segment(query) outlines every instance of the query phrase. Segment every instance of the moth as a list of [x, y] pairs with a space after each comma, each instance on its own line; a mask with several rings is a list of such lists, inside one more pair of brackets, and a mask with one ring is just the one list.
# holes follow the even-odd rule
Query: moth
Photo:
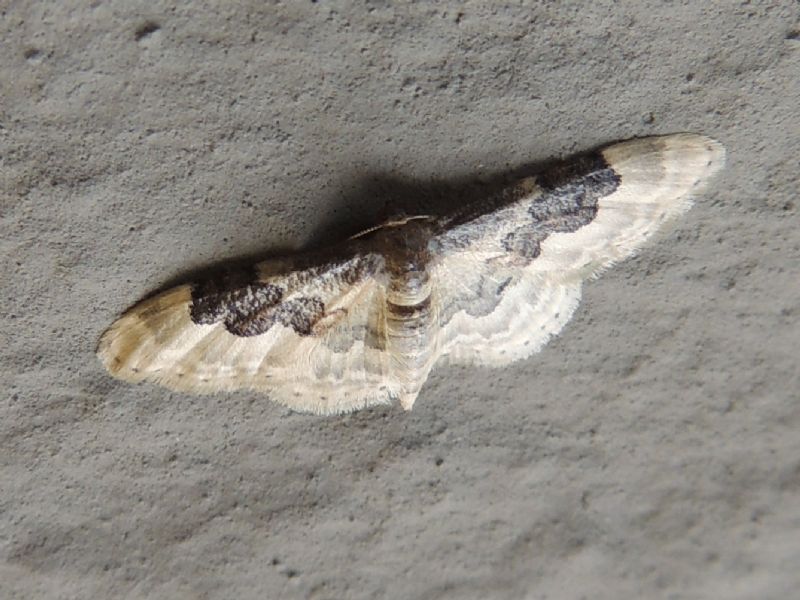
[[328, 249], [267, 260], [248, 269], [232, 271], [196, 284], [179, 286], [144, 300], [126, 312], [102, 335], [96, 352], [109, 373], [128, 382], [150, 381], [174, 390], [199, 393], [248, 389], [263, 393], [294, 410], [331, 415], [395, 401], [410, 411], [433, 366], [438, 363], [498, 367], [529, 357], [561, 330], [574, 313], [580, 299], [582, 282], [630, 255], [667, 222], [687, 211], [692, 199], [724, 164], [725, 152], [721, 144], [700, 134], [676, 134], [628, 140], [561, 162], [535, 177], [523, 178], [494, 196], [443, 215], [407, 215], [393, 219]]

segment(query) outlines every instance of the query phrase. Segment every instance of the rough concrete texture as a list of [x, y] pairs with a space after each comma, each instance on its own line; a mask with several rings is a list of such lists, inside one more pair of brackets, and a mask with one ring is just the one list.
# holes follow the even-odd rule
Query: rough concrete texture
[[[800, 587], [800, 368], [800, 234], [796, 190], [800, 159], [800, 9], [795, 1], [747, 2], [274, 2], [14, 1], [0, 3], [0, 138], [2, 289], [0, 436], [0, 598], [346, 598], [461, 599], [510, 598], [789, 598]], [[527, 165], [623, 138], [676, 131], [706, 132], [728, 146], [729, 166], [684, 220], [639, 255], [588, 285], [576, 317], [542, 353], [502, 371], [438, 368], [409, 415], [395, 406], [332, 419], [298, 415], [249, 393], [191, 397], [148, 385], [130, 386], [108, 378], [93, 353], [98, 336], [124, 308], [149, 292], [220, 261], [331, 242], [375, 221], [389, 203], [446, 202], [483, 194], [492, 181]]]

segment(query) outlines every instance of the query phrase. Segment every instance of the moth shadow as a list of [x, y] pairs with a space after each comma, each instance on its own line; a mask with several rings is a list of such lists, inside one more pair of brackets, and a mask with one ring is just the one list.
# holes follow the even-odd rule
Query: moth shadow
[[[356, 176], [356, 182], [349, 194], [328, 200], [323, 199], [321, 204], [334, 207], [335, 218], [317, 226], [310, 235], [310, 242], [300, 252], [319, 251], [399, 215], [420, 215], [441, 216], [498, 194], [518, 180], [546, 170], [560, 161], [550, 160], [526, 164], [501, 171], [447, 179], [416, 179], [395, 174], [369, 173]], [[201, 267], [181, 272], [168, 280], [157, 290], [153, 291], [148, 297], [175, 286], [215, 278], [251, 267], [256, 263], [298, 252], [293, 249], [272, 248], [268, 250], [232, 256]]]
[[357, 175], [355, 189], [346, 197], [333, 200], [331, 204], [342, 209], [335, 212], [342, 215], [318, 227], [312, 234], [313, 245], [308, 249], [319, 249], [375, 226], [393, 217], [419, 215], [442, 216], [462, 208], [468, 204], [476, 203], [496, 195], [518, 180], [546, 170], [556, 162], [552, 161], [533, 163], [502, 171], [447, 179], [417, 179], [396, 174], [372, 173]]

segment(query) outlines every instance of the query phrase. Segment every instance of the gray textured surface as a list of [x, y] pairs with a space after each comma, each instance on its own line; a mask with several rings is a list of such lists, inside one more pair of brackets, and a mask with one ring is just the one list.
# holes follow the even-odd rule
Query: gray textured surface
[[[0, 598], [787, 598], [800, 584], [800, 425], [798, 357], [800, 306], [800, 237], [796, 191], [800, 152], [800, 14], [796, 2], [487, 3], [291, 2], [72, 2], [0, 3], [0, 141], [2, 284], [0, 435]], [[179, 276], [223, 259], [331, 241], [373, 221], [387, 203], [481, 193], [481, 182], [525, 164], [626, 137], [689, 130], [713, 135], [729, 148], [729, 167], [678, 227], [640, 255], [585, 287], [585, 301], [562, 335], [539, 355], [504, 371], [435, 370], [411, 415], [394, 407], [334, 419], [295, 415], [249, 393], [195, 398], [111, 381], [92, 354], [98, 334], [130, 303]]]

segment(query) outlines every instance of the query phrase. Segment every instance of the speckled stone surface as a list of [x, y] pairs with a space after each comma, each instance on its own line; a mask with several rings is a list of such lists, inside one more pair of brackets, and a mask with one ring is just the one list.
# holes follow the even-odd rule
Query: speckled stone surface
[[[69, 2], [8, 2], [0, 7], [0, 253], [0, 598], [307, 598], [312, 599], [787, 598], [800, 587], [800, 367], [800, 238], [796, 188], [800, 162], [800, 9], [795, 1], [725, 3], [599, 2]], [[585, 286], [582, 306], [559, 338], [533, 358], [503, 370], [437, 369], [410, 414], [394, 406], [331, 419], [298, 415], [249, 393], [195, 397], [112, 381], [93, 354], [98, 335], [126, 308], [150, 292], [220, 262], [330, 243], [374, 223], [388, 208], [480, 197], [490, 182], [525, 167], [620, 139], [681, 131], [710, 134], [728, 147], [728, 167], [681, 223], [635, 258]]]

